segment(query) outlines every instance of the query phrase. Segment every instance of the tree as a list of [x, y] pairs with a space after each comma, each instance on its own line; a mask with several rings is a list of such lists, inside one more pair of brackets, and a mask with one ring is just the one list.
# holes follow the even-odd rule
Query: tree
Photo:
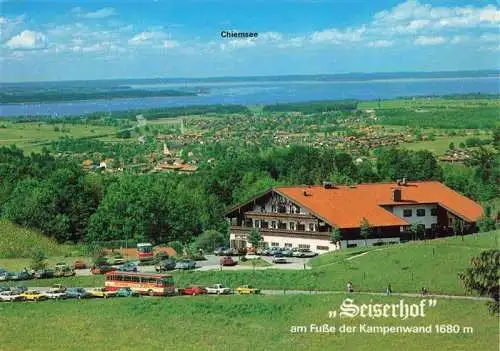
[[476, 292], [480, 294], [489, 296], [493, 300], [487, 303], [490, 313], [499, 314], [499, 296], [500, 290], [498, 268], [500, 264], [500, 250], [496, 249], [484, 251], [477, 257], [472, 258], [471, 261], [472, 267], [468, 268], [465, 272], [458, 274], [467, 292]]
[[212, 252], [218, 247], [222, 247], [226, 246], [226, 242], [225, 238], [223, 234], [217, 231], [211, 230], [205, 231], [195, 239], [194, 246], [197, 251], [201, 249], [208, 252]]
[[454, 150], [455, 148], [454, 143], [452, 142], [450, 142], [449, 146], [449, 150]]
[[37, 248], [34, 248], [31, 253], [31, 257], [30, 266], [33, 270], [38, 270], [42, 269], [46, 267], [46, 256], [41, 249]]
[[480, 232], [487, 232], [495, 229], [496, 227], [495, 219], [492, 218], [491, 211], [491, 207], [486, 205], [484, 215], [479, 218], [476, 223], [478, 228]]
[[331, 232], [330, 241], [331, 243], [335, 244], [343, 239], [342, 238], [342, 237], [340, 229], [337, 227], [333, 227]]
[[252, 229], [252, 230], [250, 233], [249, 241], [255, 249], [256, 248], [257, 248], [260, 243], [263, 239], [262, 235], [260, 233], [257, 229]]
[[371, 229], [370, 225], [368, 221], [365, 217], [363, 217], [360, 223], [360, 236], [364, 239], [365, 243], [365, 246], [367, 246], [367, 239], [370, 237], [371, 233]]

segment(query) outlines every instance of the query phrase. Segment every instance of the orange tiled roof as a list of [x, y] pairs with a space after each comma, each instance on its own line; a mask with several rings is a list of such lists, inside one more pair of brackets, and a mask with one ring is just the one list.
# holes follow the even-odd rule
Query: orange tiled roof
[[[273, 188], [274, 190], [314, 213], [331, 224], [343, 228], [354, 228], [359, 227], [361, 221], [364, 216], [372, 226], [394, 226], [409, 225], [406, 221], [394, 215], [381, 205], [397, 205], [438, 204], [449, 211], [470, 222], [475, 222], [483, 213], [482, 206], [463, 196], [439, 182], [435, 181], [427, 182], [410, 182], [405, 186], [398, 186], [394, 183], [359, 184], [354, 187], [344, 186], [336, 186], [332, 189], [326, 189], [322, 186], [285, 186]], [[394, 202], [392, 198], [392, 190], [397, 187], [401, 189], [401, 201]], [[309, 196], [304, 196], [305, 190]]]

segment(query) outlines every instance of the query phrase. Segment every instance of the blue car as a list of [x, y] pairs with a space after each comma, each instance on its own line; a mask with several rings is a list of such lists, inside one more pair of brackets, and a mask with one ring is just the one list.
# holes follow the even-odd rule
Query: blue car
[[79, 299], [86, 298], [90, 298], [91, 296], [91, 294], [89, 292], [82, 288], [68, 288], [66, 291], [66, 297], [69, 298], [75, 298]]
[[138, 270], [137, 265], [133, 263], [129, 262], [129, 263], [122, 264], [122, 265], [118, 267], [118, 271], [127, 272], [137, 272]]

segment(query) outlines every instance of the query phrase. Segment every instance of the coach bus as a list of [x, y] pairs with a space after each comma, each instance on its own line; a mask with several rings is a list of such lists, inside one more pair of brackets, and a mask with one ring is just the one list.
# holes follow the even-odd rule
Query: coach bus
[[149, 243], [138, 243], [137, 246], [137, 253], [139, 261], [145, 261], [152, 260], [153, 258], [153, 245]]
[[105, 288], [108, 290], [115, 291], [123, 287], [127, 287], [142, 294], [152, 296], [162, 296], [175, 295], [175, 284], [172, 275], [168, 274], [151, 274], [127, 272], [114, 271], [106, 273], [105, 279]]

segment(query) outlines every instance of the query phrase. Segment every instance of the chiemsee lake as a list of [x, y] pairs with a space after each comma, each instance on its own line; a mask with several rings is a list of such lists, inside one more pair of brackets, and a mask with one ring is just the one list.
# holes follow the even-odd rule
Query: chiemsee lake
[[[197, 96], [155, 97], [102, 100], [92, 100], [65, 102], [8, 104], [0, 104], [0, 117], [15, 116], [44, 115], [52, 116], [79, 115], [95, 112], [106, 112], [126, 110], [140, 110], [165, 107], [213, 104], [236, 104], [253, 105], [322, 100], [333, 100], [352, 99], [363, 100], [386, 99], [401, 97], [433, 96], [476, 93], [485, 94], [499, 94], [500, 88], [497, 74], [480, 77], [410, 78], [400, 78], [336, 80], [324, 80], [311, 78], [289, 79], [266, 77], [256, 78], [186, 80], [179, 79], [157, 80], [136, 80], [116, 81], [116, 84], [129, 89], [152, 90], [159, 89], [171, 89], [200, 92]], [[49, 82], [51, 88], [70, 84], [68, 82]], [[33, 84], [39, 87], [44, 83], [19, 83], [19, 86], [29, 87]], [[89, 81], [88, 85], [97, 84]], [[106, 81], [108, 85], [114, 81]]]

